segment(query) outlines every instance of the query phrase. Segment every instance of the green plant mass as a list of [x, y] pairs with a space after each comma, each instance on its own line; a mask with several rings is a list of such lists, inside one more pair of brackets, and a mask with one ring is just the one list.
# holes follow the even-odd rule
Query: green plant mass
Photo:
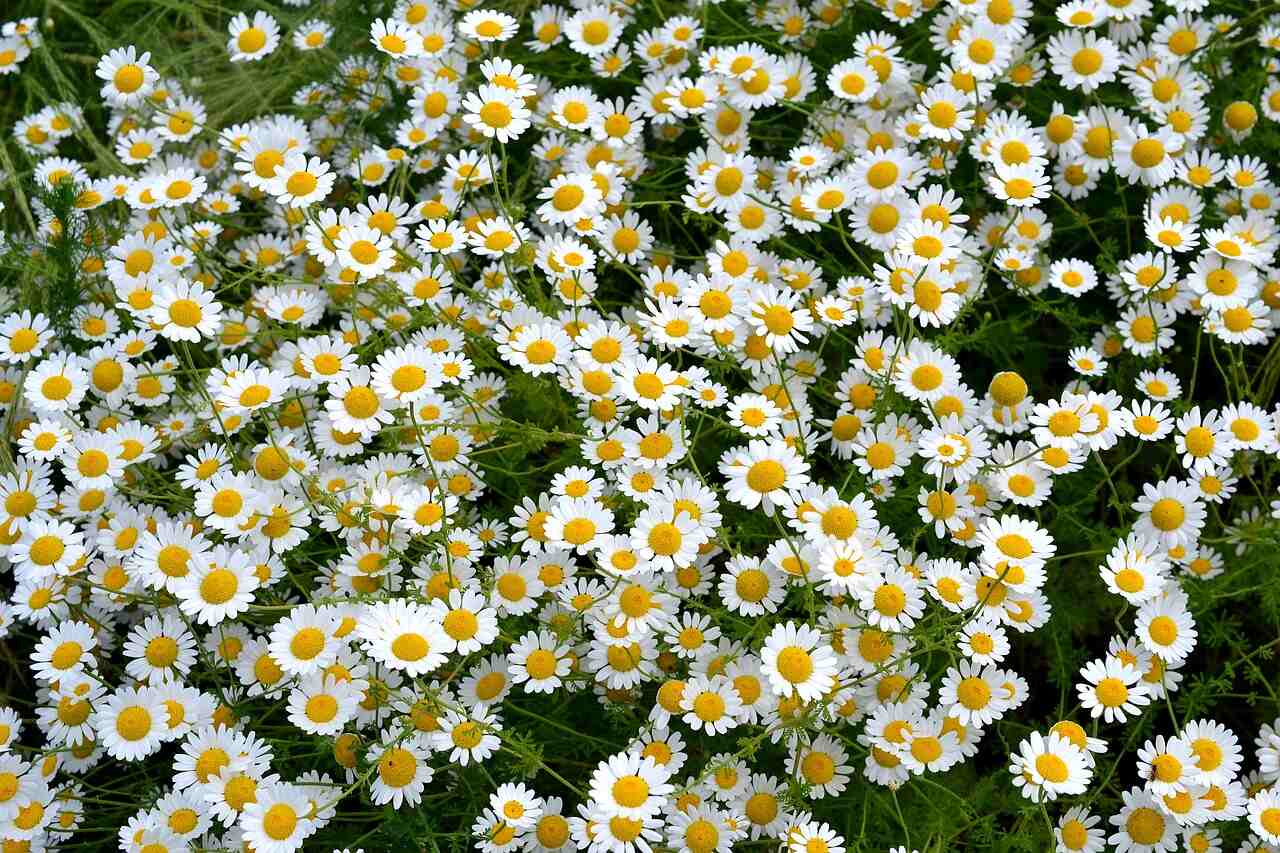
[[0, 4], [0, 853], [119, 850], [130, 853], [1280, 853], [1280, 2], [1257, 0], [9, 0]]

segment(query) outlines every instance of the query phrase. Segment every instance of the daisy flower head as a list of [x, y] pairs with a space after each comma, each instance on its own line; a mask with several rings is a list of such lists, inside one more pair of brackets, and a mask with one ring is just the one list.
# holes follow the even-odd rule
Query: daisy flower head
[[322, 201], [331, 192], [337, 177], [331, 170], [328, 163], [319, 157], [309, 157], [303, 152], [294, 150], [287, 153], [284, 162], [275, 169], [274, 176], [267, 182], [266, 189], [282, 204], [296, 208], [303, 208]]
[[1023, 795], [1034, 801], [1051, 801], [1062, 795], [1083, 793], [1091, 777], [1090, 767], [1084, 752], [1073, 743], [1054, 731], [1046, 738], [1038, 732], [1034, 732], [1021, 742], [1015, 755], [1010, 770]]
[[1078, 697], [1083, 707], [1095, 719], [1101, 717], [1107, 722], [1123, 722], [1130, 716], [1138, 713], [1141, 706], [1151, 703], [1151, 697], [1141, 678], [1141, 674], [1138, 669], [1113, 657], [1102, 660], [1094, 660], [1085, 665], [1080, 672], [1081, 682], [1076, 684]]
[[372, 751], [371, 760], [375, 762], [376, 772], [370, 791], [373, 802], [377, 804], [390, 804], [394, 809], [404, 805], [414, 806], [420, 801], [424, 788], [434, 777], [434, 769], [428, 762], [429, 752], [420, 735], [413, 734], [406, 738], [397, 738], [388, 743], [379, 744]]
[[1168, 547], [1193, 544], [1198, 538], [1206, 518], [1206, 509], [1200, 501], [1197, 489], [1192, 485], [1170, 478], [1155, 484], [1144, 483], [1142, 496], [1133, 503], [1132, 508], [1140, 514], [1135, 526], [1135, 532], [1153, 539]]
[[245, 803], [238, 822], [244, 833], [245, 840], [264, 853], [284, 853], [299, 849], [304, 839], [314, 831], [314, 822], [310, 819], [311, 803], [307, 793], [297, 786], [276, 782], [275, 784], [258, 786], [253, 800]]
[[98, 61], [95, 71], [97, 77], [104, 81], [101, 90], [102, 98], [117, 106], [128, 106], [141, 101], [150, 95], [159, 79], [159, 74], [150, 64], [150, 52], [139, 52], [131, 45], [111, 50]]
[[1165, 813], [1156, 797], [1139, 788], [1123, 792], [1123, 806], [1118, 814], [1111, 816], [1110, 823], [1117, 829], [1108, 837], [1108, 843], [1123, 853], [1150, 853], [1174, 850], [1178, 839], [1177, 824], [1173, 818]]
[[274, 51], [280, 42], [280, 27], [272, 16], [262, 11], [256, 11], [251, 19], [244, 13], [237, 14], [228, 24], [229, 39], [226, 46], [232, 62], [248, 62], [259, 61]]
[[827, 692], [835, 684], [836, 658], [830, 646], [824, 641], [820, 632], [811, 627], [790, 622], [785, 622], [775, 627], [766, 638], [761, 652], [762, 668], [774, 693], [783, 698], [795, 696], [802, 701], [813, 701]]
[[356, 636], [363, 641], [373, 657], [389, 667], [412, 676], [428, 674], [440, 666], [446, 659], [447, 650], [456, 643], [450, 639], [427, 606], [399, 600], [370, 606], [356, 628]]
[[177, 581], [175, 587], [180, 609], [200, 624], [215, 625], [239, 615], [248, 609], [261, 582], [254, 563], [247, 553], [220, 545], [210, 550], [191, 571]]
[[1099, 36], [1091, 31], [1071, 30], [1051, 37], [1047, 49], [1052, 69], [1066, 89], [1079, 89], [1087, 94], [1102, 85], [1114, 79], [1120, 67], [1120, 51], [1109, 38]]
[[663, 798], [675, 789], [669, 782], [669, 771], [651, 758], [635, 752], [626, 752], [613, 755], [598, 764], [591, 777], [589, 791], [591, 799], [603, 815], [633, 820], [644, 820], [657, 814], [663, 803]]
[[158, 750], [166, 738], [167, 710], [155, 688], [147, 687], [138, 688], [126, 687], [109, 694], [93, 712], [92, 723], [99, 740], [109, 755], [119, 760], [136, 761]]
[[728, 495], [729, 499], [750, 509], [763, 505], [766, 511], [771, 510], [787, 493], [796, 491], [809, 482], [809, 463], [789, 444], [756, 439], [750, 441], [746, 447], [728, 450], [721, 458], [719, 465], [722, 474], [729, 478]]
[[376, 228], [353, 224], [345, 227], [335, 242], [335, 257], [338, 264], [357, 273], [364, 278], [375, 278], [390, 269], [396, 263], [396, 255], [394, 245], [388, 236]]
[[990, 665], [983, 666], [967, 661], [961, 661], [958, 667], [949, 668], [943, 680], [939, 701], [948, 708], [948, 713], [956, 717], [961, 723], [985, 726], [1002, 717], [1011, 705], [1001, 683], [1002, 671]]
[[43, 359], [23, 379], [23, 389], [27, 402], [40, 414], [54, 415], [74, 410], [83, 399], [88, 389], [88, 375], [78, 357], [69, 353], [59, 353]]
[[896, 389], [910, 399], [925, 402], [935, 402], [950, 393], [960, 379], [959, 364], [948, 354], [922, 341], [913, 341], [893, 361], [893, 381]]
[[222, 304], [200, 283], [180, 279], [164, 283], [156, 293], [149, 314], [150, 321], [162, 336], [170, 340], [194, 343], [216, 334], [222, 325]]
[[28, 309], [21, 312], [7, 315], [0, 323], [0, 357], [8, 364], [20, 364], [40, 357], [53, 339], [54, 332], [47, 317], [39, 313], [33, 315]]
[[464, 118], [469, 125], [484, 136], [505, 143], [515, 140], [529, 127], [531, 114], [520, 97], [505, 87], [484, 84], [475, 92], [468, 94], [463, 101], [462, 108], [465, 112]]

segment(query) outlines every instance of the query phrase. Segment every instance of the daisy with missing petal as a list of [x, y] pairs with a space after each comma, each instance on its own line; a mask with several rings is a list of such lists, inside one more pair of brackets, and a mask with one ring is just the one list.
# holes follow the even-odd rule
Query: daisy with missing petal
[[785, 698], [796, 696], [802, 701], [814, 701], [829, 691], [834, 684], [837, 662], [833, 651], [816, 628], [788, 621], [774, 627], [766, 638], [761, 654], [762, 669], [774, 693]]

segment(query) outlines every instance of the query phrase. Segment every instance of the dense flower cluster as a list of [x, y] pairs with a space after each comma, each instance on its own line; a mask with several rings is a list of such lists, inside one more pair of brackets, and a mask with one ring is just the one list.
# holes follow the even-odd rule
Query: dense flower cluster
[[[749, 7], [582, 1], [520, 10], [403, 0], [343, 44], [339, 20], [253, 10], [229, 19], [223, 61], [251, 69], [320, 51], [333, 60], [277, 111], [222, 124], [180, 69], [159, 67], [145, 44], [116, 46], [97, 59], [94, 103], [50, 102], [9, 129], [32, 174], [8, 200], [10, 255], [33, 263], [37, 294], [71, 283], [79, 297], [62, 315], [14, 284], [0, 322], [0, 396], [7, 433], [0, 488], [1, 622], [34, 693], [0, 712], [0, 832], [6, 851], [59, 848], [95, 822], [94, 769], [146, 767], [157, 784], [104, 845], [149, 852], [227, 848], [280, 853], [331, 842], [353, 804], [426, 809], [476, 770], [488, 801], [460, 828], [483, 853], [721, 853], [755, 843], [799, 853], [844, 853], [849, 829], [826, 808], [853, 786], [899, 787], [972, 761], [999, 770], [1044, 820], [1029, 826], [1060, 851], [1204, 851], [1280, 849], [1280, 721], [1245, 731], [1173, 708], [1205, 631], [1192, 594], [1259, 549], [1277, 554], [1279, 415], [1259, 368], [1280, 324], [1279, 190], [1249, 141], [1280, 117], [1279, 22], [1210, 13], [1208, 0], [1068, 0], [1034, 14], [1030, 0], [891, 0], [855, 9], [838, 0], [774, 0]], [[1061, 697], [1034, 698], [1044, 675], [1011, 666], [1019, 642], [1054, 628], [1051, 580], [1070, 559], [1115, 603], [1115, 624]], [[997, 314], [1066, 304], [1082, 318], [1035, 388], [1020, 364], [970, 363], [962, 340]], [[540, 725], [599, 730], [530, 710], [575, 694], [611, 714], [591, 762], [566, 765], [536, 748]], [[0, 73], [19, 76], [42, 43], [35, 19], [3, 26]], [[1065, 488], [1109, 539], [1099, 550], [1063, 555]], [[1114, 197], [1116, 225], [1072, 207], [1102, 192]], [[1024, 708], [1056, 704], [1056, 719], [1000, 730]], [[521, 778], [487, 771], [503, 758], [529, 765]], [[1261, 86], [1232, 85], [1245, 65]], [[813, 46], [838, 31], [836, 55]]]

